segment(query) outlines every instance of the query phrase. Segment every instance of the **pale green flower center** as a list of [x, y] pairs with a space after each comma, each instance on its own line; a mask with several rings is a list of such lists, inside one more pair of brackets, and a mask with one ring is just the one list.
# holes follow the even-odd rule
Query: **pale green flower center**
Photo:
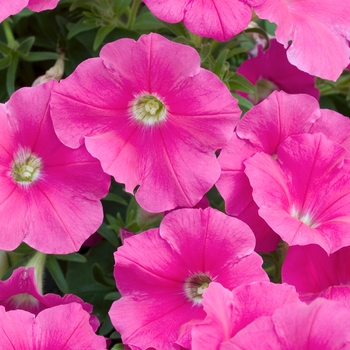
[[135, 99], [132, 104], [132, 113], [134, 118], [143, 123], [148, 125], [152, 125], [160, 122], [164, 120], [166, 116], [166, 109], [164, 105], [159, 98], [152, 95], [147, 94], [142, 96]]
[[9, 298], [7, 303], [16, 309], [34, 309], [38, 308], [39, 304], [39, 302], [36, 298], [31, 295], [27, 293], [20, 293]]
[[209, 285], [212, 281], [212, 280], [207, 274], [203, 273], [199, 273], [191, 276], [185, 281], [184, 286], [184, 290], [186, 295], [188, 299], [196, 304], [200, 304], [202, 300], [204, 291], [209, 287]]
[[15, 182], [26, 185], [33, 183], [39, 177], [42, 167], [42, 163], [40, 158], [28, 150], [21, 149], [14, 158], [12, 165], [12, 176]]

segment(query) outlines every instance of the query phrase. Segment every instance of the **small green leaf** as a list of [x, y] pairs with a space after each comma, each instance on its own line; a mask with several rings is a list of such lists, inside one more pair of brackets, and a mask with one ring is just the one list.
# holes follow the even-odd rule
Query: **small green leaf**
[[108, 293], [104, 298], [106, 300], [114, 300], [114, 301], [119, 299], [121, 298], [121, 294], [118, 292], [110, 292], [112, 293]]
[[17, 51], [21, 57], [23, 56], [27, 56], [33, 45], [36, 37], [32, 36], [30, 37], [29, 37], [19, 44]]
[[9, 95], [10, 97], [12, 94], [15, 90], [15, 84], [16, 74], [19, 58], [18, 54], [15, 52], [13, 52], [11, 56], [11, 61], [8, 68], [7, 72], [6, 81], [6, 88]]
[[8, 45], [0, 41], [0, 54], [1, 52], [4, 56], [9, 54], [12, 50], [11, 48], [7, 46]]
[[164, 26], [168, 29], [178, 37], [180, 37], [182, 36], [186, 38], [188, 37], [188, 33], [186, 28], [185, 27], [182, 22], [177, 23], [173, 24], [165, 22], [163, 22]]
[[97, 232], [103, 236], [104, 238], [114, 246], [117, 247], [120, 245], [120, 242], [116, 233], [114, 230], [109, 229], [105, 223], [102, 223], [102, 224], [98, 230]]
[[116, 17], [118, 17], [122, 15], [129, 6], [131, 2], [131, 0], [117, 0], [119, 1], [114, 1], [112, 6], [113, 6], [114, 13]]
[[244, 31], [246, 33], [256, 33], [262, 36], [263, 36], [266, 41], [266, 43], [264, 49], [265, 50], [267, 50], [269, 48], [270, 44], [270, 39], [267, 33], [267, 32], [260, 28], [258, 27], [254, 27], [256, 28], [249, 28]]
[[136, 19], [132, 30], [144, 32], [152, 31], [154, 32], [165, 28], [165, 27], [164, 23], [157, 18], [151, 13], [147, 11], [147, 12], [140, 14]]
[[207, 43], [209, 44], [204, 44], [202, 45], [199, 53], [201, 58], [201, 63], [205, 62], [209, 55], [210, 55], [211, 51], [211, 44]]
[[[243, 113], [243, 114], [245, 113], [253, 107], [253, 104], [249, 101], [241, 96], [235, 93], [232, 93], [232, 96], [236, 98], [238, 101], [239, 106]], [[242, 114], [241, 118], [243, 116]]]
[[104, 27], [100, 27], [96, 35], [93, 45], [93, 49], [94, 51], [98, 49], [106, 37], [115, 27], [114, 25], [108, 25]]
[[28, 254], [33, 252], [35, 250], [29, 246], [25, 243], [21, 243], [19, 247], [18, 247], [13, 251], [14, 253], [23, 254]]
[[8, 55], [1, 59], [0, 60], [0, 70], [4, 69], [8, 67], [11, 61], [11, 54], [8, 54]]
[[111, 350], [124, 350], [124, 348], [125, 348], [123, 344], [116, 344], [116, 346], [115, 344]]
[[65, 278], [60, 266], [57, 261], [54, 255], [47, 255], [47, 261], [46, 259], [47, 265], [46, 263], [47, 268], [58, 287], [62, 292], [62, 293], [67, 294], [69, 293], [68, 286]]
[[73, 253], [69, 254], [56, 254], [55, 257], [60, 260], [68, 261], [72, 261], [77, 262], [84, 263], [87, 261], [85, 257], [82, 255], [78, 253]]
[[116, 280], [105, 277], [104, 273], [101, 268], [96, 262], [93, 266], [92, 271], [94, 279], [99, 283], [103, 285], [108, 287], [113, 286], [115, 286], [115, 281]]
[[227, 56], [230, 50], [226, 49], [225, 50], [221, 51], [215, 62], [213, 69], [213, 72], [218, 76], [221, 78], [222, 76], [222, 70], [224, 63], [226, 60]]
[[239, 74], [235, 73], [229, 80], [230, 90], [237, 90], [249, 93], [256, 94], [256, 87], [247, 79], [243, 76]]
[[23, 57], [22, 56], [23, 60], [33, 62], [48, 60], [56, 60], [61, 57], [60, 56], [58, 53], [50, 52], [29, 52], [27, 56]]
[[108, 201], [110, 201], [122, 204], [123, 205], [127, 206], [128, 204], [126, 200], [120, 196], [117, 195], [113, 193], [109, 193], [106, 197], [101, 200]]
[[71, 24], [73, 23], [67, 23], [68, 35], [67, 37], [69, 41], [71, 39], [75, 36], [80, 33], [91, 30], [96, 28], [96, 25], [94, 24], [86, 24], [84, 18], [81, 18], [77, 23]]

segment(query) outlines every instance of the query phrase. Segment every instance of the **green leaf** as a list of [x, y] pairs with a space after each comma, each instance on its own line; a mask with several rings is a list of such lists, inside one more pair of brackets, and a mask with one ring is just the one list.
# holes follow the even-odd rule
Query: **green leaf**
[[4, 56], [7, 55], [12, 52], [12, 49], [11, 48], [7, 46], [8, 45], [0, 41], [0, 54], [1, 52]]
[[118, 1], [113, 1], [113, 8], [115, 16], [118, 17], [122, 15], [129, 6], [131, 2], [131, 0], [116, 0]]
[[126, 200], [120, 196], [117, 195], [113, 193], [109, 193], [106, 197], [101, 200], [107, 201], [111, 201], [114, 202], [127, 206], [128, 204]]
[[82, 255], [78, 253], [73, 253], [69, 254], [56, 254], [55, 257], [60, 260], [68, 261], [72, 261], [77, 262], [84, 263], [87, 261], [85, 257]]
[[33, 45], [36, 37], [32, 36], [30, 37], [29, 37], [22, 42], [21, 42], [16, 51], [19, 53], [20, 57], [25, 56], [27, 56]]
[[19, 58], [18, 54], [15, 52], [13, 52], [11, 56], [11, 61], [8, 68], [6, 78], [6, 88], [9, 95], [10, 97], [12, 94], [15, 90], [15, 84], [16, 74]]
[[229, 82], [230, 90], [237, 90], [249, 93], [256, 94], [256, 87], [247, 79], [243, 76], [239, 74], [236, 73], [230, 78]]
[[68, 35], [67, 37], [69, 41], [71, 39], [75, 36], [80, 33], [91, 30], [96, 28], [96, 25], [94, 24], [89, 24], [85, 23], [85, 19], [83, 18], [76, 23], [72, 24], [73, 23], [67, 23]]
[[116, 344], [116, 346], [115, 344], [111, 350], [124, 350], [124, 345], [122, 344]]
[[153, 31], [153, 32], [157, 31], [166, 27], [162, 21], [161, 21], [157, 18], [151, 13], [147, 11], [147, 12], [140, 14], [136, 19], [133, 28], [136, 31], [144, 32], [148, 32]]
[[177, 23], [173, 24], [165, 22], [163, 22], [163, 25], [178, 37], [184, 36], [182, 37], [188, 38], [188, 34], [187, 30], [183, 24], [182, 22]]
[[9, 54], [8, 55], [1, 59], [0, 60], [0, 70], [4, 69], [8, 67], [11, 61], [11, 56], [13, 55]]
[[112, 293], [108, 293], [104, 298], [106, 300], [113, 300], [113, 301], [117, 300], [121, 298], [121, 294], [118, 292], [110, 292]]
[[96, 35], [93, 45], [93, 49], [94, 51], [98, 49], [103, 42], [106, 37], [115, 27], [114, 25], [108, 25], [104, 27], [100, 27]]
[[209, 55], [210, 55], [211, 51], [211, 44], [207, 43], [209, 44], [203, 44], [201, 47], [199, 54], [201, 58], [201, 63], [205, 62]]
[[101, 268], [96, 262], [93, 266], [92, 271], [94, 279], [99, 283], [108, 287], [113, 286], [115, 286], [115, 281], [114, 279], [110, 279], [105, 276], [104, 273]]
[[110, 242], [113, 246], [118, 247], [120, 244], [120, 242], [116, 233], [114, 230], [109, 229], [105, 223], [102, 223], [102, 224], [98, 230], [97, 232], [103, 236], [106, 240]]
[[61, 57], [60, 56], [58, 53], [50, 52], [31, 52], [26, 56], [21, 58], [24, 59], [22, 60], [33, 62], [48, 60], [56, 60]]
[[65, 278], [60, 266], [57, 261], [54, 255], [47, 255], [46, 266], [52, 277], [56, 283], [58, 287], [64, 294], [68, 294], [69, 292], [68, 286]]
[[218, 76], [221, 78], [222, 76], [222, 70], [224, 63], [226, 60], [227, 56], [230, 50], [226, 49], [225, 50], [221, 51], [215, 62], [213, 69], [213, 72]]
[[[253, 107], [253, 104], [249, 101], [241, 96], [235, 93], [232, 93], [232, 96], [236, 98], [238, 101], [239, 106], [244, 114], [245, 113]], [[241, 118], [243, 116], [242, 114]]]

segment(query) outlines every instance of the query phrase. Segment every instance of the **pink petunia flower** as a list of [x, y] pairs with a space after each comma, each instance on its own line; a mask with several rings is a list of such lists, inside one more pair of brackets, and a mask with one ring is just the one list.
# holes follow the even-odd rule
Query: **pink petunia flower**
[[11, 15], [15, 15], [21, 11], [26, 7], [35, 12], [39, 12], [45, 10], [53, 9], [58, 5], [59, 0], [0, 0], [0, 23], [5, 19]]
[[[275, 90], [282, 90], [288, 93], [303, 93], [308, 94], [318, 99], [320, 92], [315, 86], [315, 77], [301, 71], [296, 67], [290, 64], [286, 55], [286, 49], [274, 39], [271, 39], [269, 49], [264, 51], [261, 45], [258, 45], [258, 53], [256, 57], [246, 60], [242, 64], [237, 70], [238, 73], [244, 76], [253, 84], [257, 86], [258, 98], [258, 102], [261, 102]], [[243, 96], [247, 97], [251, 102], [255, 103], [255, 98], [245, 93], [239, 93]]]
[[348, 349], [350, 346], [350, 310], [344, 307], [341, 303], [320, 298], [307, 305], [300, 303], [289, 303], [277, 309], [272, 316], [265, 316], [257, 319], [242, 330], [232, 339], [219, 349], [226, 350], [258, 350], [265, 349], [284, 350], [307, 349]]
[[151, 347], [158, 349], [168, 349], [179, 348], [176, 342], [187, 349], [190, 345], [190, 338], [191, 322], [201, 321], [206, 317], [201, 304], [203, 293], [210, 283], [214, 281], [220, 283], [227, 288], [233, 289], [242, 284], [258, 281], [268, 281], [267, 275], [261, 267], [262, 259], [253, 251], [255, 241], [253, 233], [244, 223], [211, 208], [205, 209], [180, 209], [167, 214], [161, 223], [159, 229], [152, 229], [126, 239], [123, 246], [115, 253], [115, 267], [114, 274], [118, 288], [123, 298], [114, 302], [109, 313], [114, 326], [121, 334], [123, 343], [143, 349]]
[[279, 145], [275, 159], [268, 154], [257, 153], [245, 162], [245, 170], [253, 190], [253, 197], [259, 208], [259, 214], [284, 241], [291, 245], [319, 244], [328, 254], [350, 244], [350, 161], [345, 159], [346, 150], [341, 146], [327, 138], [321, 133], [316, 134], [303, 134], [291, 136]]
[[8, 102], [0, 105], [1, 146], [0, 151], [0, 182], [1, 186], [0, 199], [0, 217], [1, 223], [0, 248], [6, 250], [13, 250], [23, 241], [39, 251], [46, 253], [59, 253], [63, 254], [77, 251], [85, 240], [97, 230], [103, 219], [103, 212], [100, 199], [107, 194], [110, 182], [109, 176], [103, 172], [98, 161], [89, 154], [83, 146], [78, 149], [73, 150], [65, 146], [60, 142], [55, 134], [50, 117], [49, 102], [51, 91], [55, 82], [53, 81], [36, 87], [20, 89], [13, 94]]
[[12, 349], [21, 350], [35, 349], [46, 350], [60, 349], [81, 350], [107, 350], [105, 338], [95, 334], [89, 323], [89, 314], [77, 303], [70, 303], [70, 304], [55, 306], [42, 311], [37, 316], [24, 310], [17, 310], [5, 311], [4, 307], [0, 305], [0, 342], [2, 350], [8, 350]]
[[251, 19], [253, 7], [263, 4], [267, 0], [247, 0], [243, 1], [237, 0], [209, 0], [205, 1], [199, 0], [143, 0], [153, 14], [165, 22], [174, 23], [182, 21], [187, 28], [193, 33], [201, 36], [215, 39], [219, 41], [224, 41], [228, 40], [235, 35], [246, 29]]
[[[54, 306], [72, 303], [72, 302], [79, 303], [85, 311], [91, 314], [93, 308], [91, 304], [85, 302], [77, 296], [70, 294], [68, 294], [62, 297], [56, 294], [50, 293], [43, 295], [39, 292], [35, 276], [34, 268], [20, 267], [14, 270], [10, 278], [4, 281], [0, 281], [0, 305], [5, 307], [6, 311], [19, 309], [27, 311], [37, 316], [41, 311]], [[92, 315], [90, 317], [90, 323], [95, 332], [99, 326], [99, 322], [96, 316]]]
[[196, 324], [192, 330], [192, 350], [207, 350], [220, 349], [226, 345], [238, 332], [259, 317], [272, 315], [275, 310], [285, 304], [290, 303], [300, 303], [300, 301], [294, 287], [284, 284], [281, 285], [268, 282], [256, 282], [239, 286], [232, 291], [228, 290], [218, 283], [213, 282], [203, 294], [203, 308], [207, 315], [203, 322]]
[[139, 184], [135, 198], [147, 212], [162, 212], [178, 207], [194, 207], [214, 184], [220, 175], [220, 168], [214, 152], [223, 147], [232, 135], [233, 130], [239, 119], [240, 111], [236, 101], [222, 82], [211, 72], [200, 68], [200, 59], [198, 54], [193, 48], [172, 42], [157, 34], [142, 35], [139, 40], [123, 39], [108, 44], [101, 49], [100, 58], [90, 59], [79, 65], [73, 74], [59, 83], [52, 96], [53, 121], [56, 132], [61, 141], [70, 147], [77, 148], [85, 141], [88, 151], [95, 157], [99, 159], [105, 172], [114, 176], [116, 181], [125, 183], [125, 190], [132, 193]]
[[226, 213], [237, 217], [247, 223], [255, 233], [257, 241], [255, 250], [264, 252], [275, 250], [280, 239], [258, 214], [258, 208], [252, 197], [252, 190], [249, 180], [244, 172], [245, 168], [244, 161], [259, 151], [274, 156], [280, 143], [291, 135], [308, 132], [315, 121], [321, 117], [321, 112], [317, 101], [309, 95], [290, 95], [282, 91], [275, 91], [270, 96], [247, 112], [238, 124], [235, 132], [228, 145], [223, 148], [218, 159], [222, 170], [221, 176], [216, 185], [225, 202]]
[[301, 1], [297, 0], [269, 0], [256, 7], [255, 10], [259, 17], [277, 23], [276, 39], [287, 48], [291, 39], [293, 43], [288, 47], [287, 56], [289, 61], [301, 70], [318, 77], [335, 81], [349, 63], [350, 50], [349, 46], [350, 34], [349, 20], [350, 16], [350, 7], [347, 1], [339, 0], [305, 0]]
[[282, 267], [282, 279], [284, 282], [295, 286], [300, 295], [300, 299], [308, 303], [318, 297], [322, 297], [327, 299], [336, 300], [341, 302], [350, 309], [350, 272], [349, 268], [350, 250], [349, 246], [342, 248], [335, 252], [329, 255], [318, 245], [309, 245], [305, 246], [293, 246], [289, 248]]

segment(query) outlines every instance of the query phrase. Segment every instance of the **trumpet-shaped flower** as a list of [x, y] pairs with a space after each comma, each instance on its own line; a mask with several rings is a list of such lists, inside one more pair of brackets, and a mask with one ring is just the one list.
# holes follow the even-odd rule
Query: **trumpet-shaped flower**
[[5, 350], [15, 349], [20, 350], [36, 349], [45, 350], [59, 349], [82, 350], [107, 350], [105, 338], [95, 334], [89, 323], [89, 315], [78, 302], [69, 304], [56, 306], [42, 311], [36, 316], [29, 312], [22, 310], [17, 310], [5, 311], [4, 307], [0, 305], [0, 340], [1, 348]]
[[349, 66], [350, 47], [349, 49], [350, 32], [349, 28], [350, 8], [348, 2], [341, 0], [305, 0], [301, 1], [297, 0], [268, 0], [254, 9], [260, 18], [268, 20], [277, 24], [276, 39], [287, 48], [291, 39], [293, 43], [288, 47], [287, 56], [289, 61], [303, 71], [315, 76], [334, 81], [339, 77], [345, 67]]
[[132, 193], [139, 184], [135, 198], [145, 210], [151, 212], [161, 212], [178, 207], [194, 207], [220, 177], [220, 167], [214, 153], [228, 142], [239, 119], [240, 112], [236, 101], [222, 82], [211, 72], [200, 68], [200, 59], [198, 53], [190, 47], [172, 42], [157, 34], [144, 35], [136, 42], [130, 39], [124, 39], [108, 44], [101, 49], [100, 58], [93, 58], [82, 63], [68, 78], [61, 80], [52, 96], [53, 121], [56, 132], [63, 143], [74, 148], [79, 147], [84, 141], [89, 152], [100, 161], [105, 172], [114, 176], [116, 181], [124, 183], [127, 191]]
[[[24, 310], [37, 315], [43, 310], [57, 305], [68, 304], [73, 302], [81, 304], [84, 310], [91, 314], [92, 310], [92, 305], [83, 301], [83, 300], [76, 296], [71, 294], [68, 294], [62, 297], [56, 294], [50, 293], [43, 295], [39, 292], [35, 276], [34, 268], [18, 267], [12, 274], [10, 278], [4, 281], [0, 281], [0, 304], [5, 307], [6, 311], [19, 309]], [[100, 324], [96, 316], [90, 315], [90, 323], [95, 332]]]
[[268, 154], [258, 153], [245, 162], [245, 171], [253, 188], [253, 197], [259, 208], [259, 213], [271, 227], [285, 241], [290, 245], [298, 245], [319, 244], [328, 254], [350, 244], [350, 162], [345, 157], [346, 151], [343, 147], [327, 138], [321, 133], [316, 134], [303, 134], [291, 136], [280, 144], [276, 156], [276, 160]]
[[266, 349], [283, 350], [306, 349], [348, 349], [350, 345], [350, 311], [340, 303], [320, 298], [319, 298], [308, 305], [301, 303], [289, 303], [277, 309], [272, 316], [265, 316], [257, 319], [241, 331], [232, 339], [219, 349], [226, 350], [255, 350]]
[[40, 11], [52, 9], [56, 7], [59, 0], [13, 0], [15, 1], [9, 0], [0, 0], [0, 23], [5, 19], [11, 15], [15, 15], [21, 11], [26, 7], [35, 12], [40, 12]]
[[306, 246], [293, 246], [289, 248], [282, 267], [282, 280], [286, 283], [294, 285], [300, 295], [300, 299], [306, 302], [309, 302], [318, 297], [322, 297], [328, 299], [340, 301], [350, 309], [350, 284], [349, 286], [350, 276], [349, 266], [350, 260], [350, 246], [342, 248], [335, 252], [329, 255], [318, 245], [308, 245]]
[[198, 35], [215, 39], [219, 41], [224, 41], [228, 40], [233, 36], [239, 33], [247, 27], [251, 19], [253, 7], [260, 5], [267, 0], [247, 0], [243, 1], [237, 0], [209, 0], [205, 1], [199, 0], [143, 0], [154, 15], [166, 22], [174, 23], [182, 21], [187, 28], [192, 32]]
[[[261, 102], [275, 90], [282, 90], [288, 93], [303, 93], [308, 94], [318, 99], [319, 97], [319, 91], [315, 86], [315, 77], [301, 71], [287, 60], [286, 49], [274, 39], [271, 39], [269, 49], [264, 51], [261, 45], [258, 45], [258, 52], [256, 57], [244, 61], [236, 72], [244, 76], [253, 84], [257, 86], [258, 98], [257, 102]], [[254, 96], [247, 95], [246, 93], [239, 93], [243, 96], [247, 96], [254, 104], [255, 102]]]
[[1, 223], [0, 242], [0, 248], [6, 250], [13, 250], [23, 241], [39, 251], [46, 253], [69, 253], [78, 250], [84, 241], [99, 228], [103, 219], [103, 212], [100, 199], [107, 194], [110, 181], [109, 176], [103, 172], [98, 161], [89, 154], [84, 146], [74, 150], [63, 145], [58, 139], [54, 131], [50, 116], [49, 101], [54, 81], [36, 87], [20, 89], [13, 94], [8, 102], [0, 105], [0, 125], [2, 132], [0, 152], [0, 182], [1, 186], [0, 199], [0, 219]]
[[256, 319], [263, 316], [272, 315], [275, 310], [285, 304], [290, 303], [296, 303], [300, 301], [294, 287], [285, 284], [281, 285], [275, 284], [268, 282], [258, 282], [242, 285], [231, 291], [225, 288], [220, 284], [213, 282], [203, 294], [203, 308], [207, 315], [203, 322], [196, 324], [192, 330], [192, 350], [205, 350], [220, 349], [241, 330]]
[[242, 284], [258, 281], [268, 281], [267, 275], [261, 267], [261, 258], [253, 252], [255, 242], [254, 235], [246, 224], [211, 208], [205, 209], [180, 209], [169, 213], [165, 216], [158, 229], [152, 229], [126, 239], [123, 246], [119, 248], [115, 254], [115, 267], [114, 274], [118, 289], [122, 295], [121, 299], [113, 303], [109, 313], [114, 326], [121, 334], [124, 343], [142, 349], [152, 347], [158, 349], [176, 349], [176, 342], [187, 348], [190, 346], [190, 328], [195, 322], [203, 320], [205, 316], [201, 303], [203, 294], [211, 282], [218, 282], [231, 290]]
[[252, 198], [252, 190], [249, 180], [244, 172], [245, 168], [244, 161], [259, 151], [273, 156], [277, 151], [278, 145], [289, 136], [309, 131], [314, 122], [321, 117], [321, 111], [316, 100], [312, 97], [307, 95], [290, 95], [282, 91], [275, 91], [270, 96], [247, 112], [237, 125], [236, 132], [227, 145], [222, 150], [218, 159], [222, 169], [221, 176], [216, 185], [225, 202], [226, 212], [239, 218], [248, 224], [254, 231], [257, 240], [256, 251], [271, 251], [277, 248], [279, 238], [258, 215], [258, 209]]

